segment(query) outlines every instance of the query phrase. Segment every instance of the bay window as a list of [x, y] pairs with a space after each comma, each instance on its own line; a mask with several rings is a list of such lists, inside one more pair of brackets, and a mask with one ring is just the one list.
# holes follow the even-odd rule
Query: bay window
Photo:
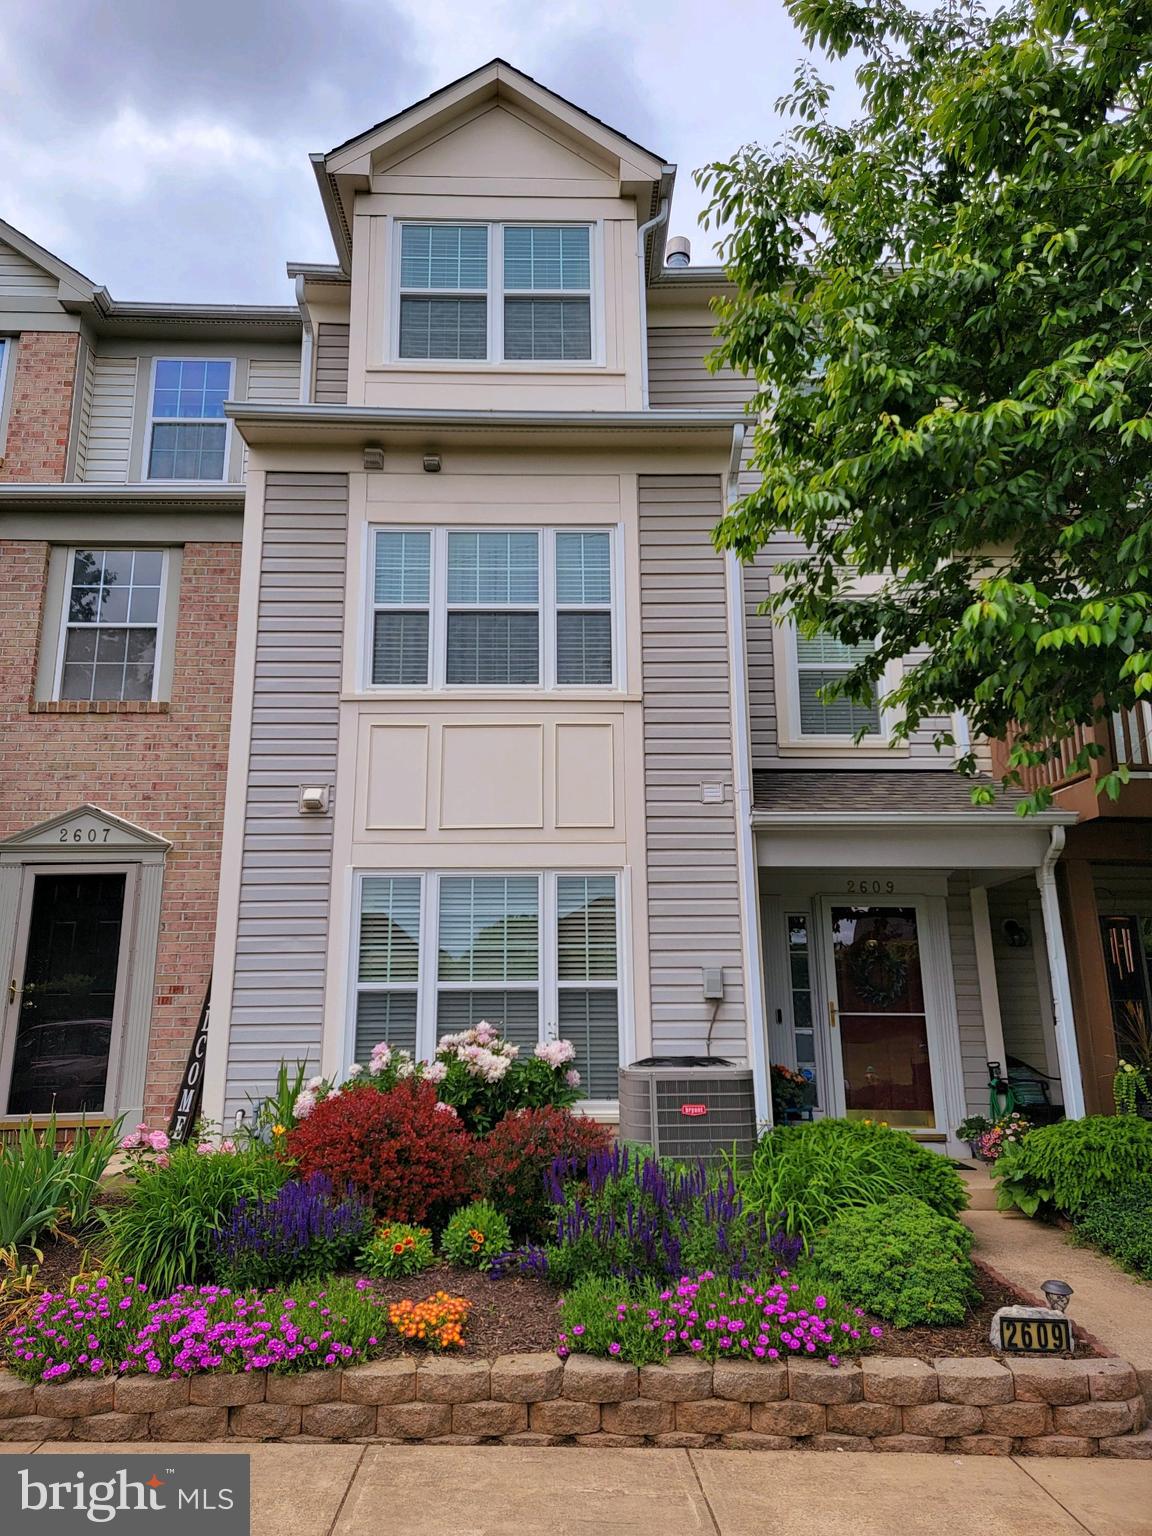
[[361, 876], [351, 1059], [364, 1063], [380, 1040], [430, 1059], [441, 1035], [461, 1032], [486, 1019], [528, 1056], [540, 1042], [561, 1037], [573, 1043], [584, 1096], [596, 1100], [616, 1099], [620, 1058], [619, 933], [618, 881], [614, 874], [565, 873], [372, 875]]

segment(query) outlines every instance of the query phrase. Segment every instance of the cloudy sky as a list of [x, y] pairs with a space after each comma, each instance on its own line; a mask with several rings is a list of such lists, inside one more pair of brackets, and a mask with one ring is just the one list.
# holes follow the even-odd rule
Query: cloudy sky
[[521, 0], [18, 0], [4, 0], [0, 30], [0, 215], [122, 299], [289, 302], [285, 259], [333, 259], [307, 155], [331, 147], [498, 54], [680, 167], [671, 230], [692, 236], [699, 254], [706, 248], [691, 170], [753, 138], [771, 139], [779, 126], [772, 104], [789, 83], [801, 47], [781, 0], [560, 0], [530, 8]]

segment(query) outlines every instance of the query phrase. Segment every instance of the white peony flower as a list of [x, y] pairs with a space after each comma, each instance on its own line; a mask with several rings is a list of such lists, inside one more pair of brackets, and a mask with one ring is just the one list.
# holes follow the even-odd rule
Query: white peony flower
[[317, 1101], [314, 1092], [309, 1089], [304, 1089], [297, 1097], [293, 1106], [294, 1117], [299, 1120], [307, 1118], [315, 1107]]

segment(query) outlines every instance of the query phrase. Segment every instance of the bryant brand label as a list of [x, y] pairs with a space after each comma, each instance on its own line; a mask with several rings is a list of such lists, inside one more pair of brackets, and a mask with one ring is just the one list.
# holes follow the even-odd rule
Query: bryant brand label
[[703, 1103], [683, 1103], [680, 1108], [681, 1115], [685, 1117], [701, 1117], [707, 1114], [707, 1105]]

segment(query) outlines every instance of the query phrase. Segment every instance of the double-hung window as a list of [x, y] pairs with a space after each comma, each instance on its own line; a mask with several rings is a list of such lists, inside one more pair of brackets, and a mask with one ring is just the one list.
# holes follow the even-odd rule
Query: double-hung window
[[612, 687], [614, 682], [614, 536], [612, 530], [531, 529], [489, 530], [379, 528], [374, 530], [369, 681], [375, 687]]
[[527, 1056], [543, 1041], [560, 1037], [573, 1043], [585, 1098], [615, 1099], [620, 1058], [619, 925], [617, 876], [610, 874], [435, 874], [395, 876], [367, 874], [361, 878], [352, 1059], [364, 1063], [379, 1040], [429, 1058], [440, 1039], [488, 1020]]
[[594, 359], [592, 230], [590, 225], [437, 224], [404, 223], [400, 226], [395, 354], [399, 360], [484, 362], [523, 361], [590, 362]]
[[151, 700], [156, 697], [158, 653], [165, 578], [165, 551], [157, 549], [76, 549], [70, 550], [58, 653], [56, 698], [68, 700], [109, 701]]
[[857, 664], [873, 653], [876, 646], [870, 641], [850, 646], [821, 631], [812, 638], [796, 633], [796, 677], [799, 732], [802, 737], [851, 737], [862, 729], [869, 735], [879, 735], [881, 724], [878, 692], [874, 686], [872, 700], [864, 705], [844, 696], [827, 702], [819, 696], [825, 687], [841, 679]]
[[162, 480], [221, 480], [225, 477], [228, 430], [223, 408], [232, 388], [232, 361], [224, 359], [157, 359], [154, 366], [151, 399], [151, 427], [148, 451], [148, 478]]

